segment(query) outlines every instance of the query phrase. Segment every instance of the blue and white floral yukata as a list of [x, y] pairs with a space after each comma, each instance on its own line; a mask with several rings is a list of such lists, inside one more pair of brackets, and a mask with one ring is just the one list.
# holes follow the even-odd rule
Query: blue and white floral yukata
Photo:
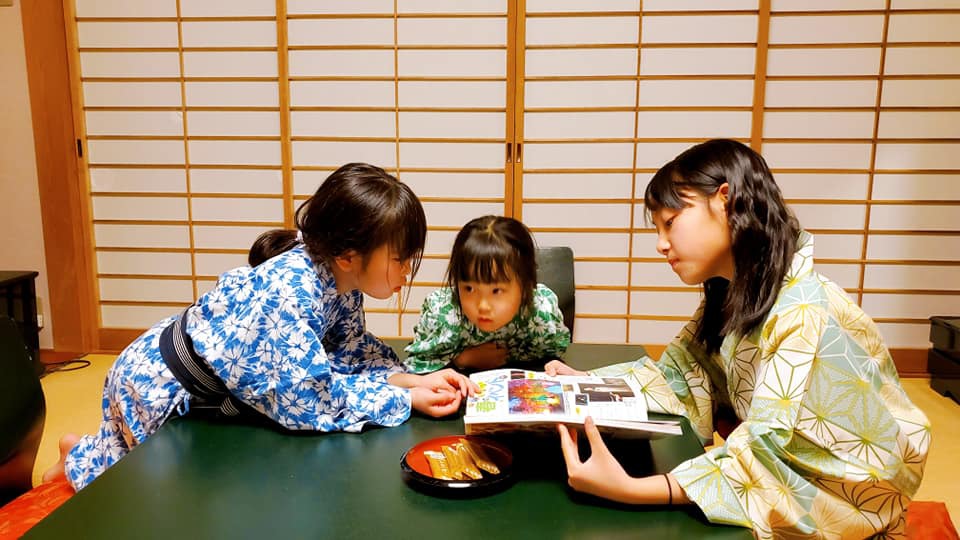
[[[390, 385], [386, 378], [406, 370], [392, 349], [365, 331], [362, 293], [356, 290], [339, 295], [331, 269], [312, 263], [302, 244], [253, 268], [242, 267], [224, 273], [215, 288], [202, 296], [189, 310], [187, 330], [196, 351], [222, 380], [233, 396], [290, 430], [341, 431], [359, 432], [366, 423], [390, 427], [403, 423], [411, 414], [410, 390]], [[123, 350], [108, 374], [103, 394], [104, 419], [97, 434], [83, 437], [66, 458], [66, 476], [75, 489], [80, 490], [153, 433], [170, 417], [188, 411], [190, 396], [163, 361], [158, 344], [161, 331], [176, 318], [171, 316], [157, 324]]]

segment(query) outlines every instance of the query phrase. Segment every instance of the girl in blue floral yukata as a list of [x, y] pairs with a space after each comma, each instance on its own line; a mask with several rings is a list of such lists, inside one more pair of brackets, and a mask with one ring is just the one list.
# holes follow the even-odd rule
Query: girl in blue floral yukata
[[570, 344], [570, 332], [565, 326], [555, 293], [537, 281], [534, 242], [527, 227], [515, 219], [491, 215], [473, 219], [462, 228], [455, 240], [446, 277], [447, 286], [430, 294], [423, 304], [420, 320], [415, 329], [415, 339], [406, 349], [408, 356], [406, 362], [410, 371], [417, 373], [431, 372], [451, 365], [461, 370], [476, 370], [497, 368], [507, 364], [531, 364], [557, 358]]
[[[123, 350], [108, 375], [103, 395], [104, 417], [98, 433], [80, 438], [72, 434], [61, 439], [62, 460], [45, 474], [45, 481], [63, 473], [78, 491], [157, 430], [169, 418], [186, 413], [192, 402], [213, 398], [225, 414], [247, 413], [290, 430], [359, 431], [364, 425], [395, 426], [405, 421], [414, 409], [434, 417], [456, 413], [464, 397], [475, 392], [477, 386], [451, 369], [422, 376], [408, 373], [392, 349], [364, 330], [363, 293], [382, 300], [400, 291], [419, 266], [426, 235], [426, 219], [421, 204], [410, 188], [379, 168], [364, 164], [348, 164], [333, 172], [295, 214], [298, 231], [278, 230], [263, 233], [250, 250], [249, 265], [226, 272], [212, 289], [181, 314], [161, 321]], [[207, 377], [190, 378], [182, 368], [192, 362], [192, 369]]]
[[[631, 478], [610, 453], [591, 420], [584, 425], [592, 456], [581, 462], [575, 432], [558, 427], [571, 485], [576, 490], [621, 502], [636, 504], [696, 504], [711, 522], [749, 527], [758, 538], [844, 538], [897, 537], [903, 535], [907, 506], [920, 485], [930, 440], [930, 423], [901, 388], [895, 366], [876, 325], [839, 286], [813, 270], [813, 236], [802, 230], [787, 206], [763, 158], [743, 144], [729, 140], [713, 140], [692, 147], [659, 170], [646, 188], [644, 204], [658, 232], [657, 248], [685, 284], [703, 284], [704, 300], [692, 319], [656, 361], [647, 358], [590, 371], [597, 375], [624, 375], [636, 378], [651, 410], [685, 416], [702, 439], [711, 440], [715, 429], [727, 438], [722, 444], [680, 465], [667, 475]], [[550, 374], [580, 374], [557, 360], [545, 366]], [[724, 431], [724, 417], [732, 420]]]

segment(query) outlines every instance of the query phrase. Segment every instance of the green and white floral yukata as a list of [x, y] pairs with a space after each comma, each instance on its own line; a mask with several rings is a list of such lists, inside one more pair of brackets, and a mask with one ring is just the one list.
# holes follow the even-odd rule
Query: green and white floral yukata
[[546, 286], [538, 284], [533, 293], [532, 306], [528, 309], [522, 309], [508, 324], [490, 333], [479, 329], [464, 316], [459, 306], [454, 304], [451, 288], [442, 288], [435, 291], [426, 298], [421, 309], [421, 317], [415, 329], [415, 340], [405, 349], [409, 355], [405, 361], [409, 371], [415, 373], [431, 372], [446, 367], [465, 349], [491, 342], [504, 346], [509, 352], [507, 363], [511, 364], [555, 359], [566, 350], [570, 342], [570, 332], [564, 325], [556, 294]]
[[834, 538], [901, 537], [906, 519], [903, 513], [920, 484], [930, 441], [930, 423], [901, 388], [896, 368], [874, 322], [835, 284], [813, 270], [813, 237], [804, 231], [791, 267], [775, 305], [757, 330], [747, 336], [726, 336], [719, 352], [708, 356], [693, 340], [700, 310], [657, 361], [644, 357], [634, 362], [597, 369], [591, 373], [606, 375], [632, 374], [640, 382], [651, 410], [686, 416], [702, 439], [712, 439], [716, 407], [731, 406], [741, 421], [722, 444], [672, 470], [688, 496], [712, 522], [750, 527], [758, 538]]

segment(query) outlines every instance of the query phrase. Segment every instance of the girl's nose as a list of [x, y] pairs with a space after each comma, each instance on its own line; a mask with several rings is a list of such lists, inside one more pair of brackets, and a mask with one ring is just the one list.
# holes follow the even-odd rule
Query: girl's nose
[[666, 235], [662, 233], [658, 233], [656, 247], [658, 253], [665, 256], [669, 250], [670, 246], [669, 242], [666, 237]]

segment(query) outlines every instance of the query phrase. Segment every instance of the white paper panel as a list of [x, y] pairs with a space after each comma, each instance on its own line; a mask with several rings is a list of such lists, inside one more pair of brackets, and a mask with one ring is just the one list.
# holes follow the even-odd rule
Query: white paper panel
[[182, 169], [133, 169], [111, 168], [90, 168], [89, 172], [91, 193], [116, 192], [127, 192], [182, 193], [186, 191], [186, 172]]
[[[874, 205], [871, 212], [870, 227], [874, 230], [923, 230], [960, 231], [960, 207], [956, 206], [916, 205]], [[960, 253], [956, 253], [957, 257], [960, 258]]]
[[862, 200], [867, 198], [868, 175], [864, 174], [814, 174], [792, 173], [780, 173], [775, 175], [775, 179], [786, 199], [849, 199]]
[[325, 106], [329, 107], [344, 106], [393, 107], [395, 102], [394, 95], [394, 82], [388, 81], [290, 81], [290, 98], [292, 107], [305, 106]]
[[360, 19], [336, 18], [334, 19], [293, 19], [288, 21], [288, 37], [290, 46], [306, 45], [347, 45], [351, 46], [366, 45], [394, 45], [394, 22], [393, 18], [381, 19]]
[[831, 234], [819, 233], [815, 235], [815, 242], [814, 255], [816, 259], [860, 259], [862, 250], [863, 240], [862, 234], [857, 235], [847, 234]]
[[809, 138], [813, 139], [826, 138], [836, 139], [857, 138], [872, 138], [875, 114], [871, 112], [808, 112], [766, 112], [764, 116], [763, 131], [763, 136], [769, 138]]
[[308, 76], [313, 75], [336, 76], [394, 76], [394, 58], [393, 51], [385, 50], [294, 50], [289, 53], [289, 70], [291, 76]]
[[400, 81], [399, 86], [399, 107], [468, 107], [472, 108], [489, 107], [505, 108], [506, 100], [506, 83], [501, 81]]
[[109, 106], [181, 106], [180, 84], [175, 82], [84, 82], [82, 86], [84, 105], [88, 107]]
[[577, 318], [574, 324], [573, 337], [573, 341], [580, 343], [623, 343], [626, 335], [626, 320], [620, 319]]
[[743, 43], [752, 44], [757, 41], [757, 15], [711, 15], [709, 16], [647, 16], [642, 19], [643, 24], [642, 37], [643, 43]]
[[[646, 263], [634, 262], [632, 265], [632, 276], [631, 281], [633, 286], [638, 287], [684, 287], [685, 285], [673, 271], [664, 258], [662, 262], [654, 262]], [[644, 313], [644, 307], [642, 306], [631, 306], [633, 313]], [[641, 254], [633, 253], [636, 256]], [[641, 255], [647, 255], [646, 252]], [[653, 251], [649, 249], [645, 251]]]
[[81, 52], [80, 57], [82, 77], [105, 77], [124, 78], [147, 77], [169, 77], [178, 78], [180, 74], [179, 54], [174, 52]]
[[568, 246], [573, 250], [575, 257], [609, 257], [613, 254], [622, 254], [627, 252], [629, 239], [629, 235], [625, 233], [589, 233], [567, 232], [562, 233], [534, 232], [535, 241], [538, 246]]
[[[645, 168], [658, 169], [673, 159], [682, 152], [692, 145], [686, 142], [670, 143], [659, 143], [641, 142], [636, 145], [636, 164], [637, 168]], [[637, 196], [642, 198], [645, 187], [652, 175], [644, 175], [638, 173], [637, 192]]]
[[591, 168], [604, 169], [615, 168], [628, 168], [632, 166], [632, 144], [628, 143], [575, 143], [553, 144], [525, 143], [524, 150], [525, 169]]
[[161, 248], [189, 248], [189, 234], [187, 226], [165, 225], [128, 225], [94, 224], [95, 246], [100, 247], [138, 247]]
[[839, 16], [835, 15], [815, 16], [773, 16], [770, 21], [770, 44], [800, 44], [813, 43], [817, 44], [838, 43], [880, 43], [882, 39], [884, 16], [879, 13], [869, 15], [849, 15]]
[[438, 231], [428, 230], [424, 252], [425, 254], [449, 256], [457, 231]]
[[878, 143], [876, 153], [876, 169], [960, 169], [960, 144], [906, 144]]
[[636, 101], [636, 83], [632, 81], [604, 81], [529, 81], [525, 83], [524, 90], [525, 105], [526, 109], [541, 107], [633, 107]]
[[887, 49], [885, 61], [885, 75], [900, 75], [948, 74], [953, 75], [960, 74], [960, 47], [897, 47]]
[[637, 44], [639, 25], [637, 17], [538, 17], [526, 19], [526, 45], [589, 44]]
[[755, 50], [751, 46], [742, 48], [667, 48], [643, 49], [641, 55], [641, 75], [753, 75], [755, 63]]
[[868, 289], [929, 289], [933, 288], [949, 290], [960, 290], [960, 266], [927, 266], [885, 265], [871, 264], [866, 266], [866, 271], [864, 281], [864, 287]]
[[187, 77], [277, 77], [277, 53], [273, 52], [241, 51], [239, 52], [184, 52], [184, 72]]
[[581, 290], [577, 290], [575, 294], [576, 300], [576, 312], [581, 313], [598, 314], [617, 315], [625, 313], [626, 309], [627, 295], [625, 291]]
[[294, 137], [303, 136], [348, 137], [388, 137], [392, 138], [396, 136], [396, 120], [394, 112], [348, 111], [293, 111], [291, 115], [291, 132]]
[[631, 295], [631, 312], [651, 315], [684, 317], [692, 315], [700, 304], [701, 296], [700, 291], [684, 292], [668, 292], [634, 291]]
[[582, 112], [560, 113], [551, 112], [541, 113], [533, 113], [527, 112], [524, 117], [524, 134], [526, 139], [579, 139], [602, 138], [632, 138], [635, 120], [635, 112]]
[[584, 262], [575, 262], [575, 283], [580, 286], [595, 285], [626, 286], [628, 274], [627, 263], [617, 262]]
[[110, 301], [183, 302], [188, 304], [193, 301], [193, 284], [191, 279], [164, 280], [138, 279], [122, 279], [100, 278], [99, 283], [99, 289], [100, 299]]
[[205, 279], [197, 278], [197, 286], [198, 296], [202, 296], [215, 288], [216, 284], [216, 280], [210, 279]]
[[432, 226], [449, 226], [460, 227], [473, 218], [489, 214], [497, 215], [503, 213], [503, 203], [447, 202], [439, 203], [427, 202], [422, 204], [427, 217], [427, 222]]
[[244, 141], [240, 140], [226, 141], [204, 140], [191, 140], [189, 144], [190, 158], [191, 164], [260, 165], [280, 165], [280, 141]]
[[89, 22], [79, 21], [77, 25], [77, 36], [79, 48], [161, 48], [178, 47], [177, 22]]
[[[643, 107], [656, 106], [741, 106], [748, 107], [752, 106], [753, 90], [753, 80], [722, 80], [712, 79], [710, 80], [640, 80], [639, 105]], [[530, 93], [528, 84], [526, 93]]]
[[196, 270], [198, 275], [218, 276], [229, 270], [247, 265], [247, 253], [228, 254], [208, 253], [197, 253], [195, 257]]
[[397, 0], [398, 13], [482, 13], [507, 14], [507, 0], [461, 0], [453, 3], [447, 0]]
[[956, 9], [960, 8], [960, 0], [893, 0], [890, 7], [894, 10], [936, 9]]
[[419, 197], [491, 197], [502, 198], [504, 194], [504, 175], [500, 173], [440, 173], [418, 172], [404, 172], [399, 179], [408, 184]]
[[227, 226], [193, 226], [195, 247], [199, 249], [236, 249], [249, 250], [256, 238], [262, 233], [275, 227]]
[[191, 174], [191, 192], [196, 193], [238, 193], [277, 194], [282, 193], [282, 172], [278, 170], [248, 169], [192, 169]]
[[280, 115], [276, 112], [244, 111], [218, 112], [210, 111], [188, 111], [188, 135], [205, 136], [269, 136], [280, 137]]
[[505, 77], [506, 69], [506, 50], [401, 50], [398, 54], [399, 75], [404, 76], [427, 76], [472, 77], [488, 76], [495, 77]]
[[[768, 53], [768, 75], [774, 76], [787, 75], [877, 75], [879, 70], [880, 46], [875, 47], [824, 49], [771, 49]], [[887, 51], [888, 59], [890, 53], [893, 49]]]
[[279, 224], [283, 222], [283, 201], [279, 199], [262, 199], [244, 198], [240, 199], [220, 198], [210, 198], [196, 197], [191, 200], [193, 221], [244, 221], [267, 222], [273, 221]]
[[636, 0], [597, 0], [585, 3], [581, 0], [528, 0], [526, 3], [527, 13], [564, 12], [596, 12], [619, 11], [636, 11], [638, 7]]
[[182, 114], [178, 111], [87, 111], [85, 115], [86, 121], [86, 130], [88, 135], [144, 135], [167, 136], [183, 136]]
[[643, 11], [704, 11], [725, 10], [729, 11], [742, 10], [758, 10], [758, 0], [646, 0], [643, 3]]
[[92, 196], [93, 219], [101, 220], [187, 220], [187, 215], [186, 199], [181, 197], [106, 197]]
[[[447, 45], [499, 45], [506, 46], [506, 37], [507, 21], [506, 17], [491, 17], [487, 18], [399, 18], [397, 22], [397, 31], [398, 45], [420, 45], [427, 44], [432, 46]], [[391, 37], [392, 35], [392, 20], [391, 25]]]
[[295, 165], [339, 167], [345, 163], [354, 162], [367, 162], [388, 169], [396, 166], [396, 143], [378, 142], [336, 142], [292, 141], [292, 147], [293, 161]]
[[102, 251], [96, 253], [97, 261], [97, 271], [102, 274], [182, 275], [190, 275], [191, 271], [190, 253], [156, 253], [108, 252]]
[[277, 47], [277, 24], [273, 21], [206, 21], [200, 22], [186, 21], [182, 23], [183, 43], [184, 48], [197, 47]]
[[878, 135], [881, 138], [960, 138], [960, 112], [941, 111], [933, 112], [911, 111], [907, 112], [891, 111], [881, 111]]
[[506, 115], [502, 113], [458, 112], [399, 112], [399, 124], [400, 138], [482, 138], [505, 139]]
[[917, 318], [926, 319], [932, 316], [954, 313], [960, 300], [960, 296], [954, 295], [926, 294], [886, 294], [864, 293], [862, 305], [863, 310], [874, 318]]
[[602, 228], [627, 228], [630, 224], [630, 204], [612, 204], [590, 203], [569, 204], [553, 203], [555, 204], [528, 203], [523, 205], [523, 220], [529, 227], [579, 227]]
[[793, 204], [789, 206], [805, 228], [814, 229], [863, 229], [865, 222], [865, 205], [808, 204]]
[[637, 69], [637, 49], [568, 49], [556, 50], [546, 49], [526, 50], [525, 71], [527, 77], [567, 75], [636, 75]]
[[676, 112], [642, 111], [637, 114], [637, 136], [652, 138], [729, 138], [750, 137], [751, 113], [747, 111], [686, 111]]
[[869, 165], [871, 149], [869, 144], [852, 143], [846, 144], [812, 143], [765, 143], [763, 149], [764, 157], [772, 169], [789, 168], [840, 169], [867, 169]]
[[402, 166], [412, 168], [503, 168], [505, 152], [503, 143], [400, 143], [400, 158]]
[[86, 144], [88, 153], [87, 157], [89, 164], [184, 164], [184, 145], [182, 141], [170, 140], [88, 140]]
[[167, 317], [180, 313], [190, 302], [184, 302], [183, 307], [167, 306], [141, 306], [107, 305], [100, 307], [102, 327], [107, 328], [129, 328], [134, 329], [150, 327]]
[[881, 98], [882, 106], [888, 107], [897, 106], [928, 106], [933, 107], [960, 106], [960, 80], [942, 80], [884, 80], [883, 85], [883, 94]]
[[919, 260], [942, 261], [955, 261], [960, 250], [960, 237], [950, 236], [894, 235], [872, 235], [867, 247], [867, 258], [873, 260]]
[[[632, 239], [633, 247], [632, 256], [636, 258], [643, 257], [652, 257], [662, 259], [662, 255], [658, 253], [656, 248], [657, 236], [654, 232], [640, 232], [633, 234]], [[678, 286], [682, 284], [674, 284], [674, 286]], [[638, 208], [637, 215], [640, 213]]]
[[[416, 283], [441, 283], [444, 281], [449, 259], [429, 259], [423, 258], [419, 270], [414, 278]], [[418, 308], [421, 306], [409, 306], [413, 308]]]
[[[876, 81], [861, 81], [857, 80], [849, 81], [806, 81], [777, 80], [766, 82], [765, 105], [769, 107], [873, 107], [876, 101], [877, 87]], [[885, 84], [892, 82], [887, 80]]]
[[276, 0], [180, 0], [181, 12], [184, 17], [219, 17], [228, 16], [235, 17], [258, 16], [275, 16]]
[[885, 8], [885, 0], [772, 0], [771, 11], [846, 11], [869, 10], [881, 10]]
[[75, 4], [77, 17], [158, 17], [177, 17], [176, 0], [165, 0], [132, 2], [128, 0], [76, 0]]
[[314, 0], [287, 0], [287, 6], [288, 14], [348, 14], [385, 13], [392, 14], [394, 10], [394, 0], [325, 0], [321, 3]]
[[888, 33], [888, 42], [892, 43], [901, 42], [956, 42], [960, 37], [960, 14], [950, 13], [939, 13], [935, 14], [893, 14], [890, 18], [890, 27]]
[[632, 176], [628, 173], [593, 174], [589, 173], [548, 174], [526, 173], [523, 177], [523, 197], [528, 198], [622, 198], [631, 196]]
[[891, 348], [917, 348], [924, 349], [929, 348], [930, 344], [929, 339], [929, 331], [930, 327], [929, 323], [923, 324], [879, 323], [878, 326], [883, 337], [886, 345]]
[[879, 174], [874, 175], [873, 198], [880, 200], [960, 200], [960, 175], [920, 174]]
[[398, 315], [389, 313], [367, 313], [365, 317], [366, 330], [377, 336], [398, 336], [398, 325], [399, 319]]
[[205, 106], [242, 106], [279, 107], [278, 86], [276, 82], [186, 82], [186, 99], [187, 105], [192, 107]]
[[630, 320], [630, 343], [665, 345], [671, 342], [674, 337], [682, 328], [685, 323], [680, 321], [635, 320]]
[[814, 270], [820, 273], [836, 283], [848, 291], [852, 291], [859, 287], [860, 271], [860, 266], [853, 264], [835, 264], [815, 263]]

